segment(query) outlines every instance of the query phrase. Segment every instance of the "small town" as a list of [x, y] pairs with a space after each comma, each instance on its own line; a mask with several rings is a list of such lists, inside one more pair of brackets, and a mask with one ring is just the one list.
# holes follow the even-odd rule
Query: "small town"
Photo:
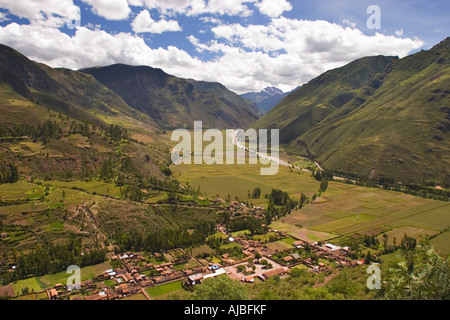
[[[182, 286], [187, 289], [202, 283], [205, 279], [223, 276], [249, 284], [254, 283], [256, 278], [260, 281], [265, 281], [273, 277], [288, 277], [291, 270], [301, 268], [313, 273], [320, 273], [363, 265], [365, 259], [353, 260], [349, 257], [354, 253], [347, 247], [342, 247], [329, 243], [311, 243], [280, 231], [268, 228], [267, 231], [277, 242], [285, 240], [290, 243], [290, 247], [275, 249], [270, 245], [276, 241], [268, 241], [249, 240], [245, 234], [232, 237], [227, 232], [223, 225], [216, 225], [217, 234], [222, 234], [222, 242], [235, 248], [232, 253], [214, 254], [204, 258], [194, 257], [184, 250], [180, 248], [161, 253], [124, 252], [120, 254], [108, 253], [108, 259], [114, 268], [109, 269], [76, 285], [71, 286], [64, 283], [57, 284], [52, 288], [44, 291], [47, 295], [49, 300], [117, 300], [140, 295], [148, 300], [152, 300], [146, 289], [182, 280]], [[232, 202], [230, 208], [231, 212], [249, 212], [263, 217], [265, 210], [259, 207], [249, 208], [243, 203]]]

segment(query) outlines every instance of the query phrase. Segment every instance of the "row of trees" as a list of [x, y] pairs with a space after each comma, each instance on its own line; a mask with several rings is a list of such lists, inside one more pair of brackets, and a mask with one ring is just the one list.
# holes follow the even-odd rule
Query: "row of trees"
[[131, 232], [119, 232], [113, 236], [119, 252], [130, 251], [136, 251], [159, 252], [176, 248], [185, 248], [206, 243], [205, 242], [207, 237], [213, 233], [215, 225], [202, 222], [197, 224], [195, 230], [191, 233], [187, 229], [182, 227], [174, 229], [155, 230], [150, 233], [144, 233], [133, 229]]
[[[436, 182], [424, 181], [423, 184], [405, 184], [397, 183], [394, 178], [386, 177], [380, 177], [376, 179], [370, 179], [366, 176], [362, 176], [352, 173], [344, 172], [335, 170], [334, 172], [326, 171], [325, 175], [328, 180], [332, 180], [335, 175], [346, 179], [345, 182], [347, 183], [373, 187], [380, 187], [386, 190], [390, 190], [398, 192], [401, 192], [425, 198], [428, 198], [445, 201], [449, 201], [450, 197], [450, 191], [442, 189], [436, 189]], [[442, 187], [446, 188], [450, 187], [450, 184], [444, 180]], [[323, 173], [321, 173], [320, 178], [321, 178]]]
[[124, 128], [123, 128], [118, 125], [111, 124], [108, 131], [108, 135], [110, 138], [112, 140], [117, 142], [122, 140], [123, 139], [129, 140], [130, 139], [130, 135], [128, 131]]
[[33, 276], [40, 276], [65, 271], [69, 266], [74, 265], [81, 267], [103, 263], [106, 259], [106, 250], [93, 248], [86, 252], [83, 247], [81, 238], [72, 237], [64, 244], [59, 245], [45, 244], [38, 244], [31, 252], [25, 253], [15, 253], [14, 259], [16, 266], [14, 273], [7, 273], [11, 279], [5, 279], [6, 283]]
[[0, 137], [5, 138], [11, 138], [30, 137], [36, 140], [40, 139], [43, 144], [47, 144], [52, 138], [56, 138], [62, 136], [62, 129], [60, 125], [56, 122], [51, 120], [45, 120], [43, 123], [36, 126], [28, 124], [10, 124], [4, 123], [0, 124]]
[[251, 234], [252, 235], [263, 234], [267, 232], [267, 228], [261, 226], [262, 223], [261, 220], [257, 219], [253, 217], [238, 217], [240, 218], [230, 219], [228, 222], [226, 226], [228, 231], [231, 232], [239, 231], [244, 230], [249, 230]]

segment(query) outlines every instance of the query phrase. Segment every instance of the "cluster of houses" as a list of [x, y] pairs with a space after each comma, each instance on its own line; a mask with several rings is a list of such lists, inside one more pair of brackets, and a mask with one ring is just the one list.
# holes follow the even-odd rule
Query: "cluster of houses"
[[187, 277], [185, 283], [186, 285], [191, 286], [202, 283], [205, 279], [212, 278], [222, 275], [227, 274], [229, 273], [225, 271], [225, 269], [216, 264], [214, 264], [208, 268], [208, 270], [203, 273], [195, 274], [192, 275]]
[[[349, 254], [354, 253], [347, 247], [342, 247], [334, 245], [330, 243], [319, 245], [317, 242], [312, 244], [307, 243], [303, 241], [297, 241], [293, 243], [293, 246], [299, 249], [303, 248], [307, 245], [310, 245], [311, 251], [315, 253], [317, 257], [326, 259], [330, 261], [335, 261], [338, 266], [345, 267], [353, 267], [364, 264], [364, 259], [359, 260], [355, 261], [349, 258]], [[329, 271], [332, 267], [327, 266], [323, 263], [314, 264], [311, 258], [306, 259], [301, 261], [304, 265], [310, 268], [316, 272], [324, 272]], [[295, 253], [282, 259], [288, 263], [292, 261], [297, 261], [301, 258], [299, 255]]]
[[[119, 268], [106, 270], [101, 274], [96, 276], [91, 280], [84, 281], [80, 283], [80, 289], [83, 293], [85, 300], [116, 300], [141, 292], [145, 293], [144, 288], [156, 285], [185, 278], [195, 273], [205, 272], [209, 269], [203, 266], [184, 270], [176, 270], [173, 262], [166, 262], [158, 264], [147, 263], [147, 259], [140, 253], [134, 253], [128, 252], [122, 255], [112, 255], [111, 260], [119, 260], [123, 266]], [[58, 284], [51, 289], [47, 291], [50, 300], [56, 300], [71, 295], [71, 290]], [[161, 258], [160, 253], [154, 253], [155, 258]], [[112, 281], [114, 285], [105, 285], [106, 281]]]
[[[194, 273], [203, 272], [207, 270], [207, 268], [202, 266], [195, 267], [191, 269], [179, 270], [175, 268], [175, 264], [172, 262], [166, 262], [159, 264], [147, 263], [145, 258], [140, 253], [134, 254], [129, 252], [121, 256], [113, 256], [111, 260], [121, 260], [124, 269], [117, 269], [112, 271], [114, 272], [107, 275], [119, 282], [132, 283], [137, 283], [142, 287], [146, 287], [180, 279], [181, 279]], [[154, 253], [155, 258], [161, 258], [160, 253]], [[143, 273], [151, 270], [151, 276], [147, 276]], [[122, 277], [123, 281], [117, 278]]]
[[[166, 262], [159, 264], [150, 263], [141, 253], [128, 252], [124, 254], [111, 256], [112, 260], [121, 261], [121, 268], [107, 270], [93, 279], [82, 282], [81, 287], [86, 300], [114, 300], [145, 291], [143, 288], [181, 279], [185, 279], [185, 285], [192, 286], [201, 283], [206, 279], [216, 277], [225, 274], [231, 276], [233, 266], [251, 261], [251, 265], [259, 263], [255, 257], [257, 253], [264, 259], [272, 259], [274, 265], [264, 270], [260, 269], [254, 274], [243, 276], [239, 279], [245, 282], [252, 283], [256, 277], [263, 281], [275, 276], [287, 274], [291, 268], [302, 263], [314, 272], [324, 272], [329, 271], [331, 267], [310, 258], [303, 259], [299, 253], [293, 250], [279, 260], [273, 260], [272, 256], [276, 253], [269, 249], [262, 241], [248, 239], [244, 236], [231, 238], [228, 240], [240, 244], [245, 258], [234, 261], [227, 252], [221, 256], [221, 265], [211, 263], [207, 266], [200, 264], [196, 267], [182, 270], [175, 268], [174, 262]], [[317, 257], [332, 261], [341, 267], [353, 267], [364, 264], [364, 260], [354, 261], [348, 257], [353, 252], [347, 247], [342, 247], [327, 243], [309, 243], [305, 241], [299, 240], [292, 243], [293, 248], [302, 249], [308, 246]], [[47, 291], [50, 300], [58, 299], [70, 294], [67, 289], [58, 285]], [[164, 260], [159, 253], [154, 253], [155, 261]], [[114, 285], [105, 285], [105, 281], [113, 281]], [[278, 236], [287, 236], [279, 231]], [[277, 232], [275, 229], [270, 231]]]

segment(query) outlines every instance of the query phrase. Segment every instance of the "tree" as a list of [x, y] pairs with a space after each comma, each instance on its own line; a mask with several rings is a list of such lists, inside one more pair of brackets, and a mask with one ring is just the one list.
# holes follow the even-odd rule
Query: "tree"
[[448, 262], [438, 255], [432, 246], [428, 242], [423, 242], [413, 250], [403, 250], [402, 253], [401, 261], [396, 263], [392, 263], [386, 274], [384, 283], [385, 297], [392, 300], [450, 300], [450, 272]]
[[252, 193], [252, 198], [255, 199], [259, 199], [261, 195], [261, 189], [262, 188], [258, 187], [254, 189]]
[[415, 248], [417, 244], [416, 241], [416, 239], [408, 236], [405, 233], [404, 237], [401, 242], [401, 248], [403, 249], [407, 249], [411, 250]]
[[122, 189], [122, 194], [125, 199], [128, 199], [133, 201], [140, 202], [143, 200], [143, 193], [140, 187], [136, 185], [127, 185], [123, 188]]
[[324, 193], [327, 190], [328, 186], [328, 180], [324, 178], [321, 181], [321, 183], [319, 191], [320, 193]]
[[18, 181], [19, 177], [19, 173], [17, 168], [18, 167], [13, 164], [9, 163], [11, 164], [3, 165], [5, 164], [0, 165], [0, 184], [3, 183], [14, 183]]
[[236, 270], [241, 273], [243, 273], [246, 269], [246, 267], [244, 265], [240, 265], [236, 267]]
[[367, 251], [365, 259], [365, 264], [370, 265], [370, 264], [372, 260], [372, 256], [370, 252], [371, 251]]
[[195, 286], [193, 296], [195, 300], [248, 300], [248, 295], [245, 287], [238, 281], [230, 279], [227, 275], [223, 275], [214, 278], [210, 278], [205, 280], [202, 284]]

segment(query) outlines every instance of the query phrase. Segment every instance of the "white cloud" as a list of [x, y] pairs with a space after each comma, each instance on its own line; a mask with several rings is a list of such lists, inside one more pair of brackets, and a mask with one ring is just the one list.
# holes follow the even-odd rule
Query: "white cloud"
[[110, 34], [102, 30], [95, 29], [91, 30], [85, 27], [81, 27], [77, 29], [74, 36], [69, 36], [54, 28], [50, 28], [39, 25], [20, 25], [13, 23], [0, 28], [0, 43], [10, 46], [24, 54], [31, 59], [48, 64], [53, 67], [64, 67], [74, 69], [79, 69], [84, 67], [108, 65], [118, 63], [125, 63], [133, 65], [148, 65], [162, 68], [171, 72], [180, 72], [182, 68], [199, 68], [201, 61], [191, 57], [184, 51], [172, 46], [165, 49], [153, 49], [147, 46], [141, 37], [127, 33]]
[[250, 1], [234, 0], [209, 0], [206, 8], [206, 12], [214, 14], [224, 15], [237, 16], [241, 16], [246, 17], [251, 15], [252, 11], [243, 3], [247, 3]]
[[263, 1], [257, 3], [256, 5], [259, 9], [260, 13], [268, 16], [274, 18], [276, 18], [283, 14], [283, 12], [292, 10], [293, 8], [291, 4], [288, 1], [284, 0], [261, 0]]
[[149, 9], [154, 9], [158, 10], [161, 14], [165, 15], [172, 16], [179, 14], [185, 14], [189, 16], [193, 15], [194, 16], [205, 12], [206, 4], [204, 0], [142, 0], [145, 7]]
[[206, 16], [202, 16], [204, 17], [200, 17], [199, 20], [205, 23], [209, 23], [219, 25], [217, 24], [222, 24], [222, 21], [219, 19], [212, 17]]
[[402, 37], [404, 33], [403, 29], [401, 29], [396, 31], [395, 30], [395, 35], [399, 37]]
[[[127, 0], [81, 0], [84, 2], [92, 6], [92, 11], [97, 15], [103, 17], [108, 20], [124, 20], [128, 18], [131, 12], [129, 5]], [[134, 1], [131, 2], [135, 3]]]
[[153, 20], [148, 10], [142, 10], [136, 17], [131, 24], [132, 28], [135, 33], [155, 33], [160, 34], [164, 32], [173, 31], [180, 31], [182, 30], [177, 21], [173, 20], [166, 21], [162, 19], [158, 21]]
[[207, 61], [202, 61], [183, 50], [174, 46], [163, 48], [153, 48], [146, 44], [144, 40], [135, 34], [126, 33], [110, 34], [97, 28], [93, 30], [83, 27], [78, 28], [72, 37], [57, 29], [38, 24], [20, 25], [13, 23], [0, 28], [0, 43], [11, 46], [32, 59], [56, 67], [79, 68], [120, 63], [135, 65], [147, 65], [163, 69], [168, 73], [181, 77], [209, 81], [218, 81], [237, 92], [259, 91], [268, 86], [276, 86], [285, 91], [292, 89], [329, 69], [339, 67], [358, 58], [382, 54], [404, 56], [413, 50], [423, 46], [423, 42], [417, 39], [395, 37], [377, 33], [373, 36], [366, 35], [357, 29], [345, 27], [325, 21], [310, 21], [282, 18], [272, 19], [268, 25], [258, 25], [220, 24], [211, 29], [214, 38], [207, 40], [201, 40], [192, 35], [187, 38], [198, 52], [209, 52], [215, 57]]
[[234, 16], [241, 16], [245, 17], [251, 15], [252, 12], [245, 3], [252, 3], [257, 0], [207, 0], [209, 1], [201, 0], [142, 0], [145, 7], [149, 9], [157, 9], [162, 15], [172, 16], [180, 14], [184, 14], [188, 16], [197, 16], [203, 14], [225, 15]]
[[43, 23], [49, 26], [60, 26], [70, 19], [73, 19], [79, 17], [79, 7], [73, 4], [73, 0], [42, 0], [38, 1], [32, 0], [0, 0], [0, 7], [9, 11], [10, 14], [30, 20], [31, 23]]
[[131, 6], [143, 7], [144, 5], [144, 4], [143, 0], [128, 0], [128, 4]]
[[356, 27], [356, 23], [352, 22], [351, 21], [347, 19], [343, 19], [342, 22], [343, 24], [352, 28], [355, 28]]

